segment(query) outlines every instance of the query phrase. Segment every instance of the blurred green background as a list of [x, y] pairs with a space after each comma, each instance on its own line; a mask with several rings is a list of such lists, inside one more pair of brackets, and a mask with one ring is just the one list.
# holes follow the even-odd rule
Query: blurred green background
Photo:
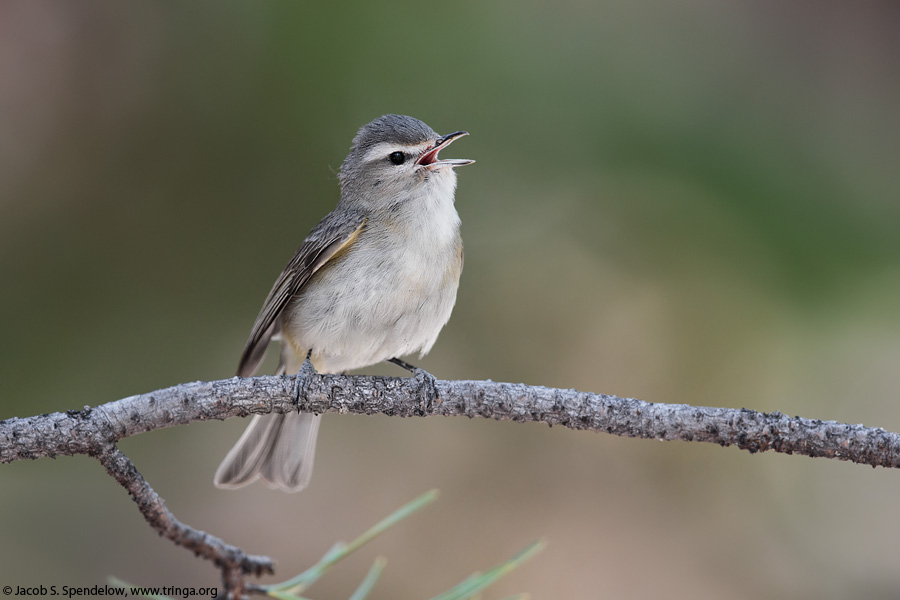
[[[485, 378], [603, 392], [653, 401], [749, 408], [900, 429], [900, 11], [896, 2], [456, 2], [452, 3], [6, 1], [0, 9], [0, 418], [79, 408], [182, 382], [230, 377], [265, 292], [307, 232], [337, 202], [337, 170], [358, 127], [385, 112], [415, 115], [440, 132], [471, 131], [449, 154], [479, 161], [459, 173], [458, 203], [467, 260], [455, 312], [431, 354], [419, 363], [440, 378]], [[211, 475], [246, 423], [205, 423], [138, 436], [120, 444], [178, 517], [256, 553], [274, 555], [282, 579], [310, 564], [336, 540], [350, 538], [419, 493], [438, 486], [443, 498], [310, 589], [313, 598], [347, 598], [377, 552], [391, 560], [372, 598], [428, 598], [545, 535], [550, 547], [484, 597], [531, 591], [535, 598], [897, 598], [900, 474], [848, 464], [682, 443], [661, 444], [539, 426], [460, 419], [395, 419], [329, 415], [322, 426], [312, 487], [295, 496], [257, 486], [230, 493], [213, 488]], [[81, 456], [0, 466], [0, 585], [95, 585], [111, 574], [146, 585], [212, 585], [219, 575], [207, 564], [155, 536], [126, 495], [93, 460]], [[387, 365], [369, 372], [402, 375]]]

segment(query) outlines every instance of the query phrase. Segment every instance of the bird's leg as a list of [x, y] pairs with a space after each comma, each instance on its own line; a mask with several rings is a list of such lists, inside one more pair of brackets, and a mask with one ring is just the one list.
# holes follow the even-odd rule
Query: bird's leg
[[413, 365], [406, 362], [399, 358], [394, 357], [387, 360], [392, 363], [400, 367], [409, 372], [414, 374], [419, 369]]
[[310, 378], [318, 373], [317, 372], [311, 361], [311, 357], [312, 349], [310, 349], [301, 367], [295, 376], [292, 392], [298, 405], [298, 413], [300, 399], [306, 397], [307, 390]]
[[418, 385], [419, 395], [422, 402], [428, 412], [430, 412], [437, 397], [436, 378], [425, 370], [414, 366], [398, 358], [395, 357], [387, 360], [392, 363], [412, 373]]

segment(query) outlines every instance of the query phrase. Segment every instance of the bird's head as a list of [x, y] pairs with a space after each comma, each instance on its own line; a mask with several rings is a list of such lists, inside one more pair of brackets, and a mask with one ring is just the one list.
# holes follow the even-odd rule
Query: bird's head
[[456, 182], [454, 168], [475, 162], [468, 159], [439, 159], [439, 153], [456, 139], [469, 134], [463, 130], [441, 136], [423, 122], [413, 117], [389, 114], [378, 118], [362, 127], [354, 138], [351, 150], [341, 167], [339, 175], [343, 199], [361, 203], [388, 204], [406, 200], [419, 194], [427, 193], [431, 190], [452, 192]]

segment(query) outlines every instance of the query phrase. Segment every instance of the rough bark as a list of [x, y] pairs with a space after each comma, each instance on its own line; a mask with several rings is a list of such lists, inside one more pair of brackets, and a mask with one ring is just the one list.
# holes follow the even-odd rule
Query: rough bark
[[768, 451], [837, 459], [873, 466], [900, 467], [900, 435], [881, 429], [749, 410], [648, 403], [640, 400], [568, 390], [488, 381], [438, 381], [423, 375], [407, 378], [315, 374], [304, 368], [299, 376], [270, 376], [187, 383], [83, 409], [0, 421], [0, 463], [62, 455], [86, 454], [95, 457], [129, 493], [150, 525], [170, 540], [212, 561], [221, 570], [227, 598], [244, 597], [247, 576], [273, 571], [269, 557], [249, 555], [211, 535], [179, 522], [126, 456], [114, 445], [118, 440], [144, 432], [199, 421], [297, 410], [320, 413], [380, 414], [403, 417], [426, 416], [464, 416], [549, 424], [639, 438], [709, 442], [756, 452]]
[[398, 378], [313, 374], [298, 381], [293, 377], [270, 376], [187, 383], [81, 410], [0, 421], [0, 464], [21, 459], [60, 455], [91, 454], [111, 443], [136, 434], [197, 421], [297, 410], [321, 413], [383, 414], [390, 416], [464, 416], [549, 424], [639, 438], [708, 442], [755, 452], [770, 451], [843, 460], [873, 466], [900, 467], [900, 436], [882, 429], [748, 410], [653, 403], [601, 394], [488, 381], [435, 381], [433, 389], [414, 378]]

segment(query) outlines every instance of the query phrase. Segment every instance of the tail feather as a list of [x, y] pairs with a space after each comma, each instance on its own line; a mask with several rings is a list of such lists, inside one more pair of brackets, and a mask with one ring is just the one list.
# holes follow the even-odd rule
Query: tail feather
[[250, 483], [260, 477], [266, 481], [268, 486], [290, 492], [297, 492], [306, 487], [311, 477], [314, 460], [315, 447], [321, 416], [308, 413], [255, 415], [249, 426], [218, 468], [213, 482], [219, 488], [236, 488]]

